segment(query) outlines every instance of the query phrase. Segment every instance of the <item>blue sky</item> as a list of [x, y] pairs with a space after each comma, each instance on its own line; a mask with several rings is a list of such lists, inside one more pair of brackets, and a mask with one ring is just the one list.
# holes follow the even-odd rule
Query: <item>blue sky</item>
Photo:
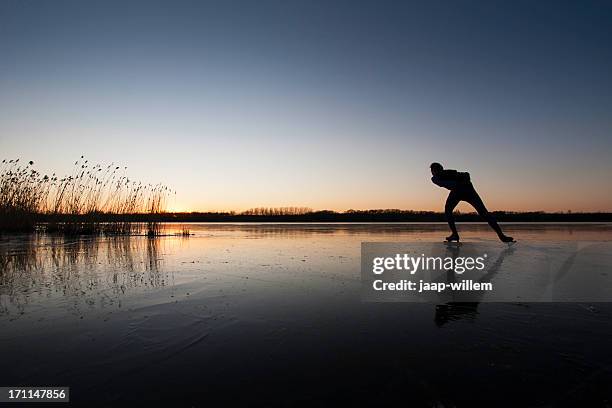
[[365, 208], [441, 209], [445, 193], [430, 183], [428, 166], [433, 160], [469, 172], [491, 209], [528, 210], [612, 210], [612, 161], [612, 5], [608, 2], [418, 2], [293, 1], [43, 2], [3, 1], [0, 5], [0, 140], [3, 158], [33, 159], [42, 171], [69, 172], [71, 164], [82, 154], [94, 162], [126, 164], [131, 178], [166, 183], [178, 191], [173, 210], [212, 210], [294, 205], [336, 209]]

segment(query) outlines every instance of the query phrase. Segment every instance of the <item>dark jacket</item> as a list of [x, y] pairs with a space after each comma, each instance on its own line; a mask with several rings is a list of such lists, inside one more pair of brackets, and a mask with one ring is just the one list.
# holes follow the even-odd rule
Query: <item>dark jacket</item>
[[442, 170], [442, 172], [436, 176], [432, 177], [431, 179], [433, 183], [441, 187], [451, 190], [473, 188], [471, 183], [470, 176], [468, 172], [459, 172], [455, 170]]

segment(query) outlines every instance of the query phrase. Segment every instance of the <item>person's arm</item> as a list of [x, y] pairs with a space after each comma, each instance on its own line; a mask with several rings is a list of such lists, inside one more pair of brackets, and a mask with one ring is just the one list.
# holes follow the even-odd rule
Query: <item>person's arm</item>
[[442, 177], [438, 176], [435, 176], [431, 178], [432, 182], [437, 185], [444, 188], [451, 190], [456, 187], [457, 183], [457, 181], [453, 178], [445, 177], [443, 174]]
[[431, 181], [435, 184], [441, 187], [444, 187], [443, 183], [439, 177], [433, 176], [432, 178], [431, 176]]

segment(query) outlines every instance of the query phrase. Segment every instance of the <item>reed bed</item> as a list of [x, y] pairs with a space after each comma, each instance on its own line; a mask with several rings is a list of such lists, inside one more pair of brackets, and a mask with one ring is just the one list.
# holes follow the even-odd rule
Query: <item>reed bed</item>
[[92, 164], [82, 156], [79, 160], [75, 161], [72, 173], [66, 176], [60, 177], [55, 174], [43, 174], [33, 168], [34, 162], [23, 163], [19, 159], [3, 160], [0, 169], [0, 231], [29, 231], [40, 230], [70, 234], [91, 234], [120, 235], [145, 234], [149, 236], [157, 236], [162, 233], [161, 224], [155, 219], [165, 212], [167, 201], [171, 194], [176, 194], [163, 184], [147, 184], [132, 180], [126, 174], [127, 168], [112, 163], [108, 165]]

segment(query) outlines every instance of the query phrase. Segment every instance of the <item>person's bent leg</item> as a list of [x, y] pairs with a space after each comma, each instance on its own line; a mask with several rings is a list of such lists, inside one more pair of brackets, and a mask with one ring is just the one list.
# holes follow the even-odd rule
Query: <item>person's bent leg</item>
[[445, 215], [450, 228], [452, 232], [451, 236], [446, 238], [447, 241], [458, 241], [459, 237], [454, 219], [453, 211], [459, 202], [460, 201], [455, 192], [451, 191], [448, 196], [445, 205]]
[[506, 236], [503, 232], [501, 228], [493, 216], [489, 212], [477, 192], [474, 190], [469, 197], [466, 197], [466, 201], [474, 207], [480, 216], [481, 216], [487, 221], [490, 226], [497, 234], [500, 240], [504, 242], [510, 242], [514, 241], [512, 237]]

